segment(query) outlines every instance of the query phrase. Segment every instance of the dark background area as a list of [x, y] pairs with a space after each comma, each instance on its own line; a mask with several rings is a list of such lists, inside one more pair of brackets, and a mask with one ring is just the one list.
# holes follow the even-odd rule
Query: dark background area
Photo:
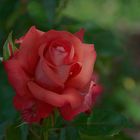
[[[104, 92], [101, 97], [99, 103], [98, 103], [100, 107], [110, 108], [124, 114], [133, 124], [133, 129], [124, 129], [122, 132], [111, 137], [83, 137], [83, 140], [140, 140], [140, 1], [138, 0], [0, 0], [0, 56], [2, 56], [2, 47], [10, 31], [13, 31], [14, 38], [18, 38], [23, 35], [34, 24], [39, 30], [47, 31], [51, 29], [66, 30], [73, 33], [81, 28], [85, 28], [86, 31], [84, 41], [87, 43], [94, 43], [97, 54], [97, 59], [95, 67], [96, 72], [99, 74], [100, 82], [104, 88]], [[0, 140], [1, 140], [10, 124], [18, 119], [20, 119], [12, 105], [12, 98], [14, 93], [7, 80], [7, 77], [2, 65], [0, 63]]]

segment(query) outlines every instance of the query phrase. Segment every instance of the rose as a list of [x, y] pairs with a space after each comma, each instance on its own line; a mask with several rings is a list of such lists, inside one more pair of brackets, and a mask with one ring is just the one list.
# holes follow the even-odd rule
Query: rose
[[9, 59], [3, 62], [8, 75], [9, 82], [10, 82], [16, 92], [16, 96], [14, 98], [14, 105], [16, 109], [20, 111], [22, 115], [24, 120], [28, 122], [36, 122], [40, 120], [49, 116], [56, 107], [59, 110], [64, 119], [71, 120], [75, 116], [81, 112], [84, 112], [91, 109], [95, 98], [89, 98], [94, 95], [93, 87], [94, 83], [92, 80], [93, 68], [96, 57], [96, 53], [93, 44], [88, 44], [82, 43], [83, 39], [84, 31], [83, 29], [76, 33], [74, 35], [70, 33], [65, 31], [61, 31], [51, 30], [47, 32], [40, 31], [34, 27], [31, 27], [27, 34], [14, 42], [19, 44], [20, 46]]

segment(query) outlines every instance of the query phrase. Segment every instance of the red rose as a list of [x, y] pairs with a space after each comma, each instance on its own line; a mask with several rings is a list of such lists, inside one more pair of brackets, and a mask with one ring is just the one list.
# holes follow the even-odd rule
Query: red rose
[[36, 122], [43, 118], [47, 117], [52, 112], [54, 108], [58, 108], [64, 119], [71, 120], [73, 117], [81, 112], [84, 112], [91, 109], [91, 103], [95, 100], [90, 98], [89, 97], [94, 95], [92, 78], [94, 62], [95, 64], [96, 54], [93, 44], [86, 44], [82, 42], [83, 38], [84, 30], [81, 30], [73, 35], [69, 32], [52, 30], [45, 32], [40, 31], [34, 27], [31, 27], [29, 31], [23, 37], [15, 42], [20, 44], [19, 49], [11, 56], [9, 60], [4, 61], [4, 65], [7, 72], [9, 80], [11, 84], [14, 88], [16, 92], [16, 96], [14, 98], [14, 105], [16, 109], [20, 111], [22, 115], [24, 120], [28, 122]]

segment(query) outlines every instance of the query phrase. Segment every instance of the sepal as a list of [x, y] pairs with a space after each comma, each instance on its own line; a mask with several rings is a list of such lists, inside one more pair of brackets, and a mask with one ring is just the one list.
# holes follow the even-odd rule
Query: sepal
[[12, 33], [13, 32], [9, 33], [8, 37], [4, 44], [3, 49], [3, 60], [5, 61], [9, 59], [14, 53], [17, 49], [12, 39]]

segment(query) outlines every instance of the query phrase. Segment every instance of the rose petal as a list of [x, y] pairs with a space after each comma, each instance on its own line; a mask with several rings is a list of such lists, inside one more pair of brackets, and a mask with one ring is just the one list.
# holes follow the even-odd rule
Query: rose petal
[[63, 39], [59, 39], [52, 41], [52, 42], [49, 46], [49, 48], [47, 52], [45, 54], [45, 58], [48, 59], [48, 58], [51, 59], [51, 63], [52, 61], [54, 65], [58, 66], [60, 65], [72, 63], [74, 55], [74, 50], [72, 44], [70, 43], [71, 42]]
[[65, 57], [67, 56], [67, 52], [65, 51], [63, 47], [56, 47], [58, 48], [54, 48], [52, 49], [52, 53], [53, 57], [52, 55], [54, 64], [58, 66], [59, 65], [63, 65]]
[[100, 95], [104, 90], [103, 86], [99, 84], [97, 84], [93, 87], [94, 93], [94, 95]]
[[84, 96], [82, 96], [76, 89], [68, 88], [70, 89], [65, 89], [62, 94], [58, 94], [54, 92], [48, 90], [41, 87], [35, 83], [31, 81], [29, 82], [28, 83], [28, 87], [31, 92], [35, 98], [45, 102], [49, 104], [57, 107], [61, 107], [66, 104], [71, 104], [69, 105], [73, 108], [77, 108], [76, 107], [80, 106], [83, 100]]
[[70, 70], [69, 74], [70, 74], [69, 78], [71, 78], [75, 76], [80, 73], [80, 72], [82, 68], [82, 63], [78, 62], [77, 62], [73, 64], [72, 63]]
[[59, 76], [62, 80], [64, 84], [65, 82], [68, 78], [70, 70], [70, 65], [61, 65], [63, 66], [58, 66], [55, 70], [55, 71]]
[[[78, 60], [81, 61], [81, 58], [83, 58], [83, 49], [81, 49], [82, 45], [80, 44], [82, 44], [80, 40], [78, 39], [80, 38], [78, 38], [72, 34], [68, 32], [64, 31], [61, 31], [51, 30], [47, 32], [43, 35], [43, 36], [41, 40], [42, 44], [46, 44], [47, 41], [47, 47], [49, 47], [49, 46], [53, 41], [61, 39], [59, 40], [65, 40], [71, 43], [74, 48], [75, 53]], [[40, 52], [41, 52], [42, 48], [39, 49], [41, 49]], [[41, 53], [39, 54], [43, 55]]]
[[95, 64], [96, 55], [96, 51], [95, 53], [94, 47], [93, 45], [83, 44], [84, 56], [83, 56], [84, 58], [82, 63], [82, 67], [81, 71], [78, 75], [74, 77], [69, 79], [66, 84], [67, 87], [74, 87], [80, 89], [84, 89], [85, 87], [90, 81], [92, 77], [94, 62]]
[[22, 96], [26, 94], [28, 96], [29, 96], [29, 92], [26, 85], [27, 81], [29, 81], [30, 78], [29, 77], [20, 66], [19, 62], [15, 59], [11, 59], [3, 62], [6, 72], [7, 70], [8, 78], [10, 83], [13, 87], [15, 90], [17, 94], [22, 95]]
[[99, 95], [100, 94], [95, 93], [94, 90], [94, 82], [91, 81], [89, 90], [84, 99], [83, 103], [79, 107], [74, 109], [72, 108], [71, 107], [68, 103], [67, 105], [61, 107], [60, 110], [61, 114], [65, 120], [71, 120], [77, 115], [80, 113], [88, 111], [90, 111], [95, 103], [96, 99]]
[[[41, 47], [39, 53], [41, 61], [39, 62], [35, 73], [36, 77], [36, 81], [39, 82], [44, 83], [46, 88], [47, 87], [49, 86], [56, 87], [58, 85], [62, 87], [64, 87], [64, 84], [67, 79], [69, 75], [70, 68], [70, 64], [66, 64], [63, 62], [61, 62], [65, 59], [65, 55], [63, 58], [63, 55], [56, 57], [54, 57], [54, 54], [51, 50], [50, 52], [50, 47], [46, 54], [46, 56], [43, 56], [43, 50], [45, 50], [45, 45], [42, 46]], [[58, 59], [60, 63], [58, 64], [62, 63], [63, 64], [59, 65], [56, 66], [57, 61], [58, 63], [57, 59]], [[53, 62], [54, 61], [55, 61], [54, 64], [51, 60], [50, 62], [50, 57], [49, 57], [50, 55], [52, 60], [54, 58]], [[49, 50], [49, 54], [48, 52]], [[71, 51], [70, 53], [72, 53]], [[49, 79], [51, 80], [48, 80]]]
[[18, 110], [23, 110], [27, 108], [30, 108], [33, 104], [34, 102], [32, 98], [29, 98], [25, 96], [16, 95], [16, 97], [15, 95], [13, 101], [14, 107]]
[[24, 36], [20, 37], [20, 38], [15, 40], [15, 43], [20, 44], [23, 42], [25, 36]]
[[85, 34], [85, 29], [83, 28], [82, 27], [79, 31], [74, 34], [77, 38], [78, 37], [83, 43], [84, 32]]
[[18, 59], [21, 65], [28, 73], [33, 74], [35, 67], [36, 64], [38, 59], [38, 53], [39, 45], [38, 45], [40, 38], [44, 33], [38, 30], [33, 26], [34, 27], [31, 27], [24, 37], [23, 37], [19, 40], [20, 44], [21, 42], [18, 54]]
[[41, 102], [33, 98], [30, 98], [22, 97], [18, 95], [17, 94], [14, 98], [14, 105], [16, 109], [20, 111], [24, 120], [25, 121], [29, 123], [38, 122], [42, 119], [46, 117], [48, 117], [48, 116], [52, 111], [53, 107], [43, 102]]
[[64, 82], [59, 76], [59, 75], [54, 72], [43, 60], [40, 60], [40, 61], [37, 66], [35, 73], [35, 79], [38, 83], [47, 88], [50, 90], [54, 90], [53, 91], [57, 90], [61, 88], [62, 90], [64, 87]]
[[23, 41], [25, 38], [26, 37], [30, 35], [27, 35], [31, 32], [33, 31], [31, 30], [35, 30], [39, 33], [37, 34], [43, 35], [41, 34], [45, 33], [35, 28], [35, 26], [33, 26], [29, 29], [28, 33], [25, 33], [27, 34], [23, 36], [18, 39], [15, 40], [15, 43], [19, 44], [23, 43]]

